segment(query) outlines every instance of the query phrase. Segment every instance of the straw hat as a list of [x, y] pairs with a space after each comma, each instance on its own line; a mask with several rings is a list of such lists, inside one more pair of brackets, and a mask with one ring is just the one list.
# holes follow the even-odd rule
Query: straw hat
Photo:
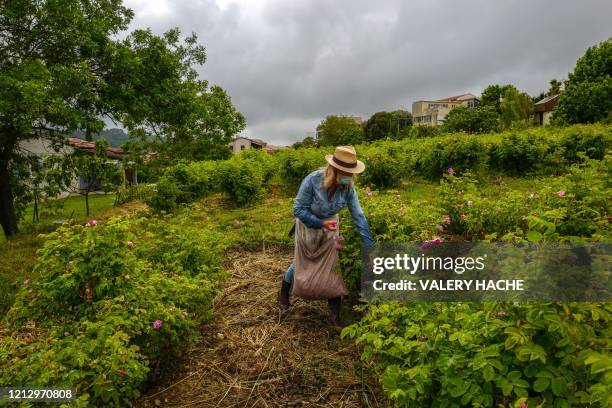
[[359, 173], [363, 172], [365, 168], [365, 164], [357, 159], [355, 148], [352, 146], [337, 146], [333, 155], [329, 154], [325, 156], [326, 161], [332, 166], [347, 173]]

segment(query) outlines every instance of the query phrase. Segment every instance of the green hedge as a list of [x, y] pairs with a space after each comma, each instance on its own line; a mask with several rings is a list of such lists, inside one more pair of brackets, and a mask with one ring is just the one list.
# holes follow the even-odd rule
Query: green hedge
[[146, 201], [154, 210], [169, 212], [175, 210], [181, 205], [190, 203], [198, 199], [214, 193], [225, 193], [233, 204], [237, 206], [245, 206], [256, 202], [261, 199], [272, 178], [277, 171], [275, 162], [271, 156], [261, 151], [250, 149], [224, 161], [207, 161], [176, 165], [165, 169], [156, 186], [156, 192]]
[[[612, 126], [600, 125], [577, 125], [565, 128], [543, 127], [481, 135], [449, 134], [426, 138], [411, 138], [398, 141], [380, 141], [367, 145], [357, 146], [358, 155], [366, 164], [366, 171], [359, 176], [359, 184], [387, 188], [398, 186], [402, 180], [414, 176], [420, 176], [433, 180], [441, 179], [451, 167], [458, 175], [469, 171], [475, 174], [487, 173], [517, 176], [532, 174], [555, 174], [564, 172], [568, 165], [580, 163], [589, 158], [602, 159], [605, 153], [612, 145]], [[166, 169], [156, 185], [156, 193], [147, 201], [157, 211], [171, 211], [182, 205], [213, 193], [224, 192], [235, 206], [249, 205], [260, 200], [273, 177], [278, 176], [280, 181], [292, 191], [296, 191], [305, 175], [325, 165], [324, 157], [334, 150], [327, 148], [313, 148], [291, 149], [270, 155], [252, 148], [225, 161], [210, 161], [181, 164]]]
[[[506, 175], [551, 174], [562, 172], [565, 166], [582, 162], [586, 158], [601, 159], [612, 144], [612, 125], [576, 125], [564, 128], [542, 127], [489, 134], [473, 135], [458, 133], [422, 138], [409, 138], [398, 141], [381, 141], [368, 145], [356, 146], [359, 157], [366, 163], [366, 170], [360, 177], [360, 184], [385, 188], [395, 186], [403, 179], [416, 175], [435, 180], [442, 178], [450, 166], [459, 173], [469, 170], [474, 173], [486, 172]], [[328, 148], [308, 148], [278, 152], [275, 157], [279, 164], [279, 174], [282, 181], [293, 189], [297, 188], [305, 175], [324, 164], [324, 155], [332, 151]]]

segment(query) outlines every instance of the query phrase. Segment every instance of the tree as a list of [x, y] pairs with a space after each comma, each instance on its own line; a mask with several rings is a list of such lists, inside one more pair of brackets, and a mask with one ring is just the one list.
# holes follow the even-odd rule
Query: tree
[[500, 105], [501, 115], [501, 123], [504, 128], [509, 128], [513, 123], [518, 122], [529, 123], [533, 114], [533, 107], [534, 103], [529, 95], [523, 92], [519, 92], [514, 86], [508, 86], [504, 91]]
[[291, 146], [295, 149], [312, 147], [316, 147], [317, 146], [317, 142], [316, 141], [313, 137], [309, 136], [307, 136], [301, 141], [296, 142]]
[[560, 124], [591, 123], [608, 120], [612, 108], [612, 39], [608, 39], [591, 47], [578, 59], [573, 72], [569, 73], [564, 85], [564, 90], [561, 94], [553, 112], [553, 123]]
[[466, 106], [458, 106], [454, 108], [446, 115], [444, 123], [442, 127], [443, 131], [448, 132], [455, 132], [464, 131], [470, 133], [481, 133], [494, 132], [499, 130], [500, 117], [493, 105], [485, 105], [474, 108], [470, 108]]
[[329, 115], [317, 126], [318, 138], [318, 146], [328, 146], [347, 145], [358, 144], [364, 140], [364, 133], [362, 127], [349, 116]]
[[501, 103], [504, 92], [509, 88], [514, 86], [510, 85], [498, 85], [494, 84], [486, 87], [483, 92], [480, 99], [480, 106], [488, 106], [486, 105], [494, 106], [497, 112], [501, 114]]
[[552, 96], [557, 95], [561, 93], [561, 89], [562, 83], [556, 79], [552, 79], [550, 82], [550, 86], [546, 96]]
[[385, 139], [400, 139], [404, 134], [403, 130], [412, 125], [412, 117], [409, 112], [402, 110], [398, 110], [390, 112], [386, 112], [384, 111], [375, 113], [363, 124], [365, 141], [371, 141]]
[[59, 137], [75, 130], [83, 130], [88, 138], [103, 128], [105, 118], [122, 123], [132, 135], [148, 142], [150, 134], [156, 135], [159, 147], [169, 152], [175, 150], [192, 157], [203, 157], [223, 151], [233, 132], [244, 127], [244, 119], [233, 107], [229, 98], [221, 88], [208, 86], [207, 82], [199, 80], [193, 66], [204, 62], [206, 54], [193, 35], [180, 42], [179, 30], [171, 30], [162, 37], [154, 36], [149, 30], [137, 30], [123, 40], [115, 40], [120, 32], [126, 29], [133, 15], [132, 11], [122, 6], [121, 0], [17, 0], [0, 2], [0, 223], [7, 237], [17, 233], [16, 202], [27, 200], [27, 194], [14, 186], [15, 174], [23, 165], [23, 158], [18, 152], [20, 143], [28, 139]]

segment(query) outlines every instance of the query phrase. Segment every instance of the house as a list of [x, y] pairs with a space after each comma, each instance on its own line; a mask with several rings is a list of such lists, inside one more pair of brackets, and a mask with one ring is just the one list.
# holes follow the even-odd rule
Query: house
[[437, 126], [443, 123], [445, 116], [454, 108], [458, 106], [466, 106], [472, 108], [478, 106], [480, 100], [474, 95], [470, 93], [434, 100], [421, 100], [417, 101], [412, 104], [412, 116], [414, 125], [429, 126]]
[[[68, 137], [57, 139], [54, 141], [48, 138], [41, 137], [26, 140], [21, 142], [19, 146], [20, 150], [25, 153], [42, 157], [52, 155], [67, 155], [79, 151], [89, 154], [93, 154], [95, 150], [95, 141], [88, 141], [74, 137]], [[126, 161], [127, 155], [121, 148], [108, 146], [106, 153], [109, 161], [118, 166], [128, 164]], [[66, 196], [73, 192], [81, 191], [88, 188], [87, 182], [81, 176], [76, 176], [66, 191], [62, 192], [59, 196]], [[137, 172], [135, 168], [128, 168], [131, 166], [124, 166], [125, 182], [129, 184], [137, 184]]]
[[247, 138], [240, 136], [234, 139], [230, 144], [233, 153], [238, 153], [238, 152], [252, 148], [257, 149], [264, 149], [268, 144], [262, 140], [258, 139]]
[[549, 96], [541, 100], [534, 104], [535, 123], [539, 125], [548, 125], [550, 122], [550, 118], [558, 99], [559, 95], [557, 94], [555, 95]]

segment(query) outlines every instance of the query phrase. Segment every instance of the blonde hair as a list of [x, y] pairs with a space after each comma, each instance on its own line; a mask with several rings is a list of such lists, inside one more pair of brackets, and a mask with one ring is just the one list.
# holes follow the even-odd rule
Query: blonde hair
[[[337, 168], [329, 164], [322, 168], [324, 171], [324, 177], [322, 183], [322, 187], [327, 193], [334, 184], [338, 184], [339, 179], [340, 175], [344, 175]], [[348, 185], [344, 188], [349, 188], [356, 183], [356, 174], [346, 173], [347, 175], [350, 174], [352, 177], [352, 183]]]

